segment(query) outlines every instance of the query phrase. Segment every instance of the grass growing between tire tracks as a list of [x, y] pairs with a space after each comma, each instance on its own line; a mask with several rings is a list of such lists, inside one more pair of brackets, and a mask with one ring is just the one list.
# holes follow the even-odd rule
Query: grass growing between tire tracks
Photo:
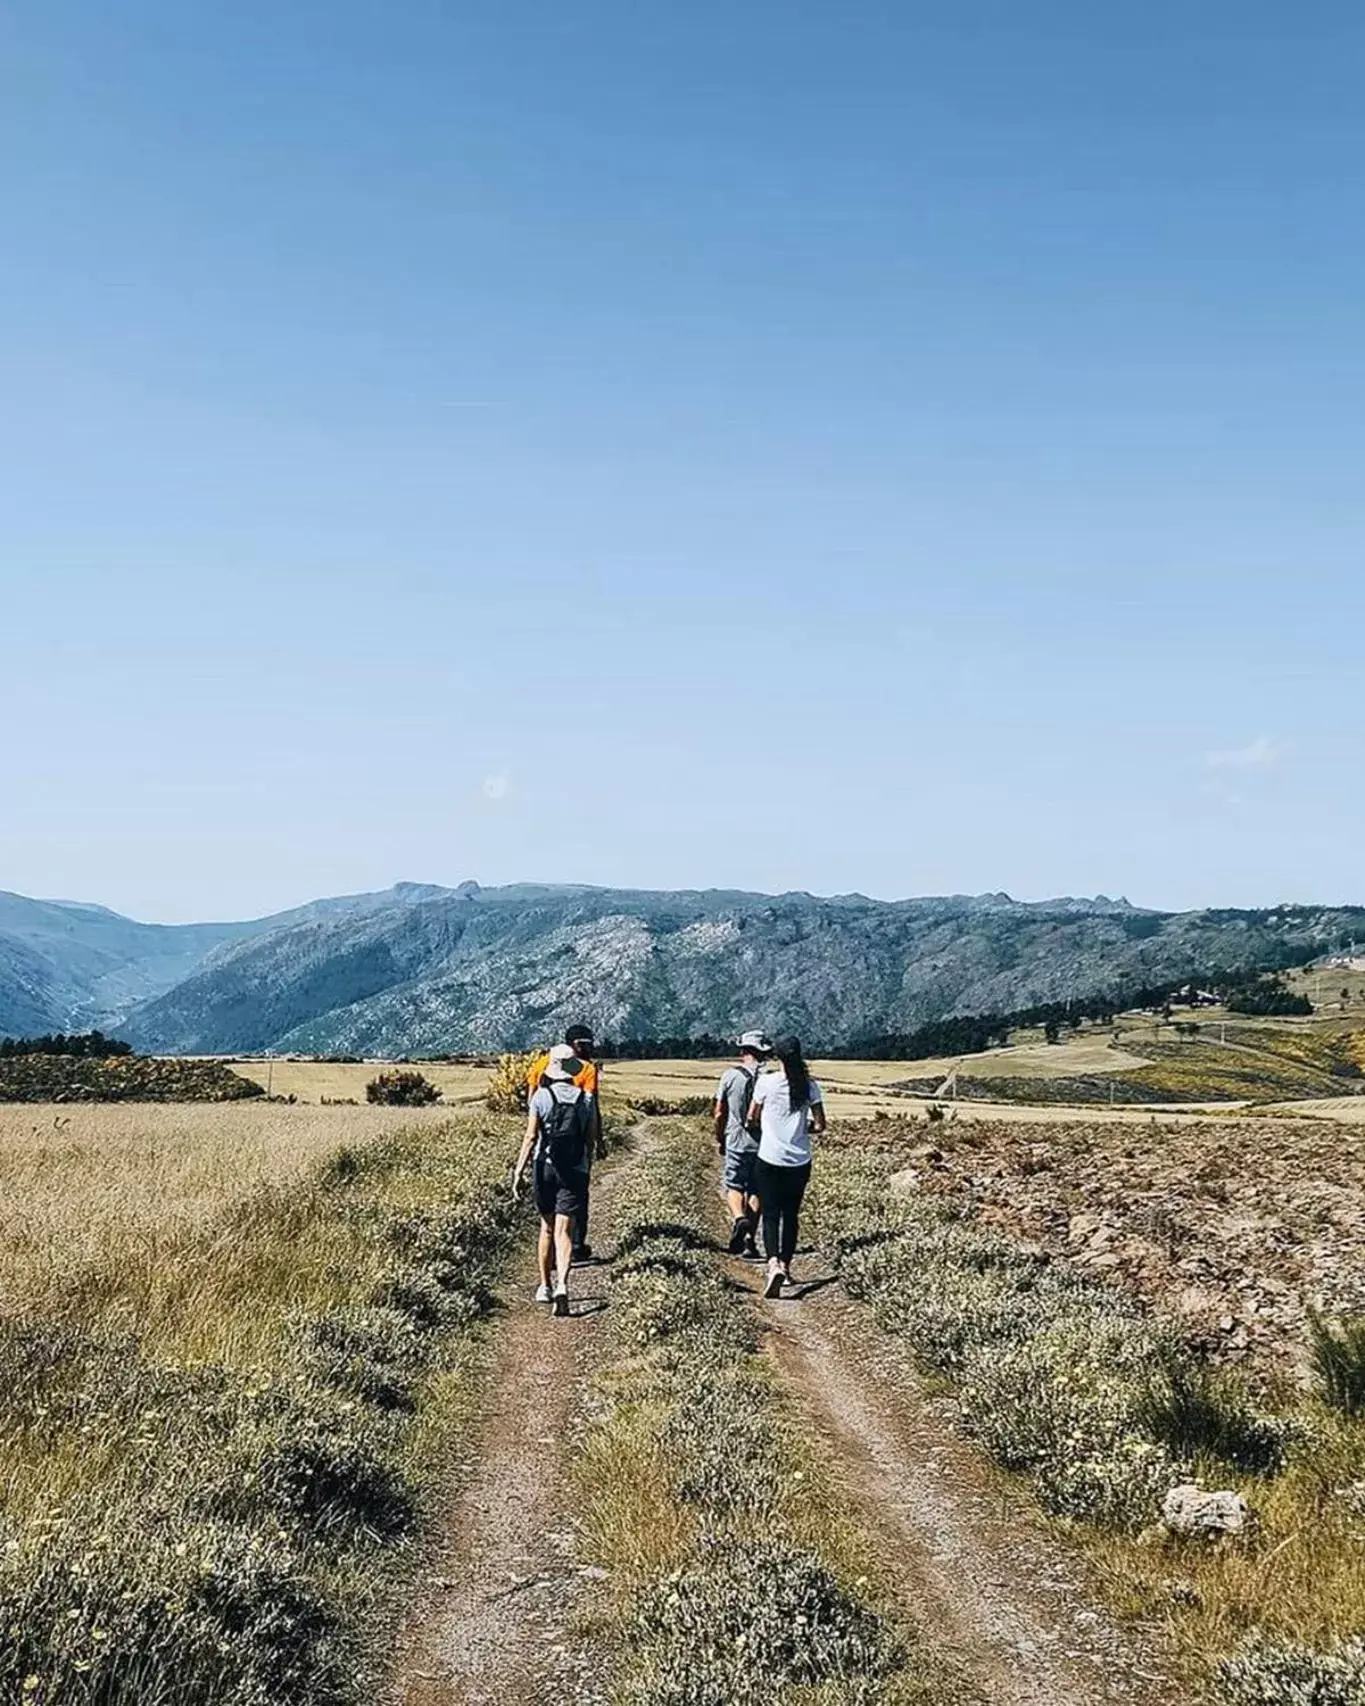
[[[946, 1198], [896, 1193], [888, 1183], [899, 1162], [885, 1150], [849, 1146], [825, 1152], [812, 1202], [823, 1244], [836, 1255], [845, 1285], [926, 1371], [955, 1390], [966, 1427], [1005, 1469], [1028, 1472], [1040, 1501], [1084, 1545], [1119, 1610], [1165, 1621], [1192, 1677], [1232, 1706], [1360, 1706], [1365, 1699], [1365, 1650], [1356, 1640], [1365, 1622], [1365, 1427], [1318, 1405], [1298, 1403], [1273, 1414], [1258, 1409], [1236, 1379], [1205, 1369], [1172, 1326], [1127, 1293], [998, 1235]], [[1157, 1526], [1163, 1497], [1174, 1485], [1187, 1482], [1241, 1491], [1256, 1517], [1248, 1534], [1212, 1542], [1171, 1538]]]
[[414, 1127], [360, 1148], [342, 1148], [303, 1177], [260, 1191], [180, 1241], [149, 1293], [134, 1284], [124, 1311], [101, 1270], [91, 1307], [0, 1323], [0, 1632], [0, 1699], [44, 1706], [332, 1706], [372, 1698], [373, 1668], [393, 1587], [412, 1557], [422, 1501], [471, 1399], [479, 1323], [491, 1304], [491, 1283], [517, 1222], [504, 1183], [516, 1136], [509, 1124], [469, 1118]]
[[945, 1706], [964, 1697], [888, 1610], [889, 1600], [869, 1573], [867, 1537], [820, 1487], [823, 1478], [758, 1349], [757, 1317], [727, 1281], [698, 1208], [710, 1184], [710, 1161], [693, 1125], [669, 1120], [662, 1140], [623, 1187], [617, 1210], [621, 1236], [610, 1284], [612, 1354], [579, 1467], [590, 1549], [611, 1574], [606, 1635], [621, 1655], [614, 1696], [619, 1706], [740, 1706], [779, 1699], [809, 1706]]

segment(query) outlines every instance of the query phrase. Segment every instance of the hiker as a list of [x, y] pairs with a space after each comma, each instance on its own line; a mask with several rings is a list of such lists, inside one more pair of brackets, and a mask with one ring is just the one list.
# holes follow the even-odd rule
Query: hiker
[[771, 1051], [771, 1044], [762, 1031], [746, 1030], [739, 1040], [739, 1062], [726, 1070], [719, 1081], [714, 1106], [714, 1129], [718, 1150], [723, 1159], [723, 1186], [732, 1217], [732, 1230], [729, 1243], [729, 1252], [757, 1258], [755, 1235], [760, 1205], [751, 1180], [759, 1149], [758, 1139], [748, 1128], [747, 1122], [755, 1084], [764, 1060]]
[[765, 1251], [768, 1261], [764, 1297], [780, 1297], [783, 1285], [791, 1282], [791, 1262], [797, 1248], [800, 1206], [811, 1174], [812, 1136], [825, 1132], [826, 1122], [820, 1087], [811, 1077], [797, 1038], [789, 1036], [779, 1039], [772, 1048], [782, 1071], [760, 1074], [755, 1083], [746, 1123], [759, 1134], [758, 1155], [754, 1166], [753, 1187], [760, 1199]]
[[[588, 1096], [591, 1103], [592, 1133], [586, 1159], [580, 1206], [575, 1221], [573, 1243], [573, 1260], [580, 1263], [592, 1259], [593, 1251], [587, 1237], [588, 1227], [591, 1167], [594, 1154], [599, 1158], [606, 1155], [606, 1147], [603, 1132], [599, 1088], [601, 1071], [593, 1059], [595, 1040], [593, 1030], [585, 1025], [573, 1025], [566, 1030], [564, 1042], [573, 1055], [572, 1082]], [[528, 1103], [538, 1089], [551, 1056], [547, 1053], [536, 1057], [528, 1074]]]
[[561, 1043], [550, 1051], [547, 1064], [529, 1107], [526, 1133], [513, 1176], [513, 1196], [520, 1197], [528, 1161], [532, 1161], [534, 1196], [541, 1219], [538, 1247], [539, 1282], [534, 1301], [552, 1304], [556, 1317], [569, 1314], [568, 1276], [572, 1258], [573, 1228], [586, 1191], [587, 1159], [593, 1132], [592, 1097], [572, 1080], [577, 1058], [571, 1045]]

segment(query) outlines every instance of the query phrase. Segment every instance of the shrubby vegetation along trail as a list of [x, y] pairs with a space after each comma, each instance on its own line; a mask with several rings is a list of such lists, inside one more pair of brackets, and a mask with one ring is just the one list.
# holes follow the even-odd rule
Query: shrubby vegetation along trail
[[[482, 1434], [469, 1474], [453, 1495], [442, 1544], [403, 1640], [392, 1699], [399, 1706], [489, 1706], [544, 1699], [551, 1695], [582, 1702], [601, 1698], [596, 1657], [575, 1631], [585, 1592], [591, 1591], [602, 1571], [578, 1559], [571, 1455], [578, 1408], [600, 1354], [606, 1268], [592, 1264], [573, 1269], [570, 1319], [557, 1321], [531, 1299], [535, 1280], [529, 1240], [525, 1259], [515, 1270], [514, 1299], [487, 1389]], [[609, 1252], [615, 1235], [615, 1205], [623, 1175], [637, 1164], [652, 1140], [648, 1126], [635, 1130], [625, 1150], [599, 1166], [593, 1201], [599, 1249]]]
[[900, 1591], [927, 1631], [994, 1706], [1126, 1706], [1168, 1699], [1149, 1660], [1084, 1596], [1075, 1563], [1030, 1519], [1014, 1489], [1006, 1489], [984, 1469], [978, 1453], [951, 1424], [952, 1400], [930, 1397], [905, 1366], [888, 1363], [886, 1351], [838, 1289], [815, 1280], [804, 1300], [764, 1305], [768, 1347], [821, 1437], [840, 1493], [854, 1505], [892, 1562]]
[[799, 1697], [831, 1706], [1148, 1706], [1166, 1698], [1147, 1659], [1084, 1597], [1073, 1561], [1001, 1487], [932, 1401], [880, 1349], [877, 1334], [814, 1262], [796, 1298], [769, 1306], [758, 1299], [758, 1270], [718, 1253], [710, 1153], [694, 1123], [651, 1120], [603, 1173], [595, 1200], [609, 1264], [576, 1271], [575, 1319], [557, 1323], [531, 1302], [527, 1263], [489, 1381], [481, 1449], [449, 1508], [445, 1542], [407, 1632], [392, 1699], [399, 1706], [467, 1706], [546, 1699], [634, 1706], [730, 1706]]

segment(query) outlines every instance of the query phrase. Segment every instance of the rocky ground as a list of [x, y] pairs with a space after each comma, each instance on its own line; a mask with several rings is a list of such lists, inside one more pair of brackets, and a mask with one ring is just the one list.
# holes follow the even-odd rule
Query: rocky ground
[[1083, 1268], [1129, 1286], [1147, 1300], [1182, 1319], [1192, 1336], [1221, 1361], [1242, 1364], [1260, 1378], [1306, 1380], [1306, 1305], [1332, 1312], [1365, 1312], [1365, 1135], [1320, 1120], [1221, 1118], [1193, 1124], [1017, 1124], [986, 1120], [947, 1120], [926, 1144], [924, 1125], [881, 1121], [858, 1129], [857, 1138], [904, 1147], [906, 1166], [897, 1176], [898, 1187], [959, 1196], [975, 1205], [984, 1220]]

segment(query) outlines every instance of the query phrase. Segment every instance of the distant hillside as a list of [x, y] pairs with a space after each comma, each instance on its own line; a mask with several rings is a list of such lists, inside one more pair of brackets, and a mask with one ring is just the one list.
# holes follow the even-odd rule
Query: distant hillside
[[452, 891], [401, 884], [381, 896], [361, 895], [319, 901], [289, 912], [256, 921], [173, 926], [141, 924], [100, 906], [77, 902], [36, 900], [0, 890], [0, 1036], [30, 1035], [50, 1031], [79, 1031], [95, 1026], [118, 1031], [129, 1011], [179, 984], [206, 963], [218, 948], [311, 920], [361, 914], [372, 906], [392, 907], [397, 899], [424, 898]]
[[611, 1036], [731, 1034], [750, 1022], [794, 1029], [819, 1046], [835, 1046], [954, 1014], [999, 1012], [1225, 968], [1285, 966], [1365, 935], [1365, 910], [1306, 908], [1164, 914], [1101, 899], [1024, 904], [1000, 895], [879, 902], [862, 897], [763, 896], [723, 891], [655, 892], [540, 886], [485, 890], [468, 883], [453, 891], [408, 884], [383, 894], [328, 901], [252, 927], [249, 936], [215, 947], [198, 969], [128, 1012], [119, 1031], [142, 1048], [170, 1052], [274, 1050], [381, 1054], [459, 1051], [528, 1044], [583, 1017]]

